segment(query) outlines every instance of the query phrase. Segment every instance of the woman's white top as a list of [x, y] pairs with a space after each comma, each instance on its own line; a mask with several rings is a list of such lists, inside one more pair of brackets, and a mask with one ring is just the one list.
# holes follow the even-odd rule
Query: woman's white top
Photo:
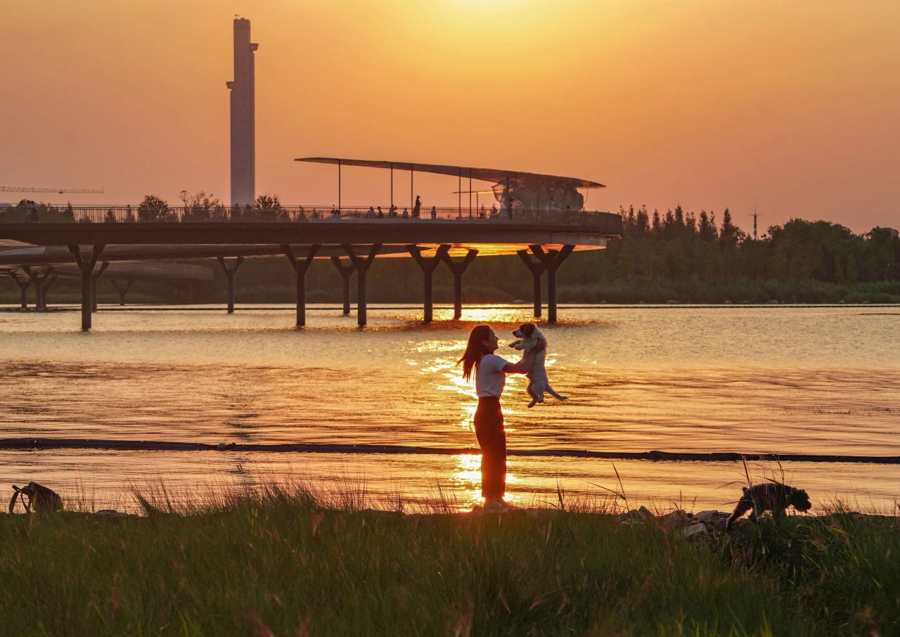
[[476, 392], [478, 397], [500, 397], [505, 385], [506, 375], [503, 369], [508, 362], [504, 359], [494, 354], [485, 354], [476, 365], [475, 373], [476, 377]]

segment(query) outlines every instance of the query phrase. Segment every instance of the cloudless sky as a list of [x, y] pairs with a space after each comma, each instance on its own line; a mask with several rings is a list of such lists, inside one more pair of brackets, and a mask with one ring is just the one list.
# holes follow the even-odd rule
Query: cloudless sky
[[[835, 221], [861, 233], [876, 225], [900, 227], [897, 178], [900, 167], [900, 3], [896, 0], [266, 0], [42, 0], [38, 2], [7, 0], [3, 5], [0, 44], [0, 186], [105, 187], [105, 195], [46, 195], [44, 201], [83, 203], [135, 203], [150, 192], [177, 203], [179, 190], [204, 191], [229, 200], [229, 95], [224, 83], [232, 78], [232, 20], [235, 14], [251, 19], [257, 71], [257, 192], [278, 194], [284, 203], [337, 203], [336, 168], [295, 163], [294, 157], [318, 155], [457, 164], [567, 175], [599, 181], [608, 187], [590, 192], [587, 208], [613, 211], [624, 205], [721, 211], [728, 206], [738, 224], [749, 230], [755, 205], [763, 227], [797, 217]], [[344, 205], [387, 204], [389, 197], [388, 173], [356, 168], [344, 170]], [[427, 206], [456, 204], [454, 178], [416, 176], [416, 190]], [[395, 173], [395, 198], [401, 206], [409, 200], [409, 173]]]

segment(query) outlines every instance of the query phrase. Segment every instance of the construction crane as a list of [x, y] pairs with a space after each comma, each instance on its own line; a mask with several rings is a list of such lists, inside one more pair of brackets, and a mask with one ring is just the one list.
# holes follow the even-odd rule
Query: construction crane
[[0, 186], [0, 192], [34, 193], [54, 193], [61, 194], [70, 193], [75, 194], [104, 193], [103, 189], [77, 189], [43, 188], [25, 188]]

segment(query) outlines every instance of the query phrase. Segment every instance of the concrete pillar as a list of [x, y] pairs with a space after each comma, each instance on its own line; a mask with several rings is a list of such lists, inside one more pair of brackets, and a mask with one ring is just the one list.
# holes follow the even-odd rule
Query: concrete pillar
[[133, 284], [133, 279], [128, 279], [125, 288], [121, 291], [120, 296], [120, 304], [124, 306], [125, 304], [125, 296]]
[[92, 257], [86, 262], [82, 256], [78, 245], [69, 245], [69, 250], [73, 255], [81, 272], [82, 294], [82, 331], [89, 331], [92, 326], [91, 322], [92, 316], [91, 278], [94, 268], [99, 257], [102, 253], [105, 247], [104, 245], [97, 245], [93, 246]]
[[42, 281], [39, 275], [33, 271], [30, 266], [24, 266], [23, 270], [29, 278], [30, 283], [34, 285], [35, 291], [35, 310], [42, 310]]
[[440, 246], [433, 257], [429, 259], [422, 257], [420, 248], [416, 245], [408, 245], [407, 250], [419, 265], [424, 275], [424, 323], [430, 323], [433, 319], [433, 273], [436, 268], [445, 258], [451, 246], [446, 244]]
[[45, 298], [44, 293], [44, 281], [42, 277], [36, 276], [34, 280], [36, 301], [36, 310], [45, 310], [44, 303]]
[[98, 281], [96, 273], [91, 275], [91, 310], [94, 314], [97, 310], [97, 291]]
[[556, 274], [557, 270], [561, 264], [571, 253], [574, 248], [574, 245], [564, 245], [562, 251], [550, 250], [545, 253], [543, 249], [540, 245], [531, 245], [530, 248], [532, 252], [541, 262], [547, 270], [548, 278], [548, 322], [552, 324], [557, 322], [557, 285]]
[[312, 264], [316, 254], [322, 246], [317, 244], [310, 246], [305, 260], [301, 261], [295, 257], [291, 248], [289, 245], [281, 245], [282, 250], [289, 260], [295, 272], [296, 278], [296, 326], [301, 327], [305, 326], [306, 319], [305, 318], [306, 305], [305, 294], [305, 275], [307, 271]]
[[96, 272], [92, 274], [91, 281], [91, 296], [92, 312], [97, 312], [98, 304], [97, 297], [98, 299], [98, 289], [99, 279], [104, 272], [109, 266], [109, 262], [102, 262], [100, 267]]
[[47, 301], [47, 295], [51, 286], [53, 285], [58, 278], [56, 275], [51, 275], [52, 270], [50, 270], [46, 276], [43, 284], [41, 304], [44, 310], [46, 310], [48, 306]]
[[40, 274], [33, 272], [29, 266], [24, 266], [24, 270], [35, 287], [35, 306], [36, 310], [46, 310], [46, 292], [52, 282], [48, 280], [53, 276], [53, 282], [56, 278], [53, 274], [54, 270], [51, 266], [45, 270]]
[[224, 257], [216, 257], [225, 272], [227, 278], [228, 294], [228, 300], [227, 313], [230, 314], [234, 313], [235, 296], [234, 289], [234, 281], [235, 275], [240, 266], [244, 262], [244, 257], [237, 257], [232, 268], [226, 264]]
[[536, 262], [532, 261], [527, 250], [522, 250], [517, 252], [518, 255], [529, 269], [533, 276], [533, 292], [534, 314], [534, 318], [540, 318], [542, 314], [541, 283], [541, 276], [545, 269], [544, 265], [540, 261]]
[[119, 306], [125, 306], [125, 298], [126, 294], [132, 285], [134, 280], [128, 279], [124, 288], [121, 288], [118, 283], [114, 278], [111, 282], [118, 293], [120, 301]]
[[449, 254], [445, 255], [444, 259], [454, 276], [454, 320], [460, 320], [462, 308], [462, 276], [466, 269], [474, 260], [478, 253], [478, 250], [469, 249], [462, 262], [454, 263]]
[[31, 283], [30, 278], [20, 279], [16, 272], [10, 272], [9, 275], [16, 283], [20, 289], [21, 295], [21, 309], [27, 309], [27, 290]]
[[361, 328], [367, 324], [366, 306], [366, 275], [369, 268], [376, 255], [380, 251], [382, 243], [371, 245], [368, 257], [364, 259], [356, 255], [351, 245], [347, 244], [342, 245], [357, 273], [357, 306], [358, 324]]
[[349, 265], [343, 265], [340, 258], [332, 255], [331, 260], [341, 275], [343, 280], [343, 315], [346, 316], [350, 314], [350, 289], [351, 279], [354, 269], [352, 263]]

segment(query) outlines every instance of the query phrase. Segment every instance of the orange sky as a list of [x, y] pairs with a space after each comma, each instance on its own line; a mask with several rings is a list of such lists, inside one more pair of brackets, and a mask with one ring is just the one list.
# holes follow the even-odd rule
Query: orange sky
[[[763, 227], [795, 216], [839, 222], [860, 233], [876, 225], [900, 227], [895, 181], [900, 163], [900, 1], [880, 0], [396, 0], [349, 1], [247, 0], [45, 0], [5, 3], [0, 41], [0, 186], [105, 187], [105, 195], [68, 196], [73, 203], [132, 203], [151, 192], [175, 202], [181, 189], [211, 191], [227, 201], [229, 194], [228, 92], [224, 81], [232, 79], [231, 20], [236, 12], [251, 19], [257, 54], [257, 193], [277, 193], [285, 203], [336, 203], [336, 169], [293, 163], [297, 156], [322, 155], [473, 165], [576, 176], [606, 183], [608, 188], [590, 193], [588, 208], [614, 211], [623, 204], [715, 210], [730, 207], [737, 223], [746, 229], [755, 204]], [[344, 205], [388, 203], [387, 173], [345, 168]], [[456, 203], [453, 178], [423, 176], [415, 181], [426, 205]], [[402, 205], [409, 197], [408, 173], [396, 173], [396, 198]]]

